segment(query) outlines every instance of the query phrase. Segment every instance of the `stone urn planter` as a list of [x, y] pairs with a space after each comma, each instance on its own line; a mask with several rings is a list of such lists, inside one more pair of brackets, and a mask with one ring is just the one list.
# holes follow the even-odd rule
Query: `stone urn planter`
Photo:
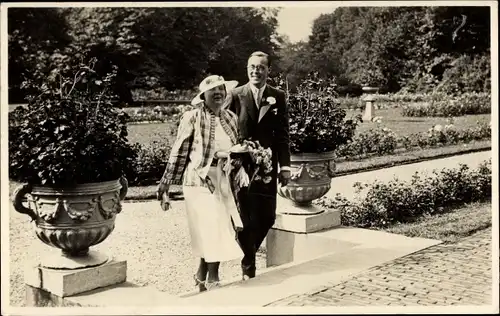
[[[110, 235], [114, 228], [116, 215], [121, 212], [121, 202], [127, 194], [128, 184], [125, 178], [117, 180], [98, 183], [81, 184], [67, 189], [58, 189], [50, 187], [24, 184], [17, 188], [13, 197], [13, 204], [16, 211], [30, 216], [34, 223], [36, 235], [43, 243], [62, 250], [60, 255], [42, 257], [41, 265], [47, 268], [71, 269], [75, 268], [95, 266], [105, 263], [109, 258], [101, 253], [89, 251], [89, 248], [102, 242]], [[28, 207], [22, 204], [28, 201]]]
[[334, 176], [335, 166], [334, 157], [335, 159], [334, 151], [322, 153], [313, 153], [291, 154], [291, 179], [287, 186], [279, 187], [278, 192], [279, 195], [292, 201], [299, 206], [309, 206], [313, 200], [317, 199], [325, 195], [331, 189], [331, 180]]

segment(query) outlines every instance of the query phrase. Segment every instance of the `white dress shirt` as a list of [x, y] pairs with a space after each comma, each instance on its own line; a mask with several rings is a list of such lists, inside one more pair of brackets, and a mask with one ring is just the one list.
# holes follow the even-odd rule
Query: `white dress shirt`
[[266, 84], [263, 85], [260, 89], [251, 84], [250, 86], [253, 96], [255, 103], [258, 109], [260, 109], [260, 104], [262, 97], [264, 91], [266, 87]]

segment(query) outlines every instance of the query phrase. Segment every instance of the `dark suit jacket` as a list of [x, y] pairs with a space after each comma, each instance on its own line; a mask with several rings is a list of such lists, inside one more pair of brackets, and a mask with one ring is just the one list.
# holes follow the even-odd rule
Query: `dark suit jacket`
[[259, 110], [255, 104], [252, 92], [250, 88], [250, 82], [244, 85], [236, 88], [232, 91], [233, 100], [229, 109], [238, 115], [239, 130], [241, 139], [250, 139], [254, 141], [258, 141], [264, 148], [271, 148], [273, 165], [272, 180], [269, 184], [258, 183], [252, 184], [251, 191], [262, 194], [267, 194], [276, 196], [277, 188], [277, 178], [278, 162], [280, 166], [290, 166], [289, 122], [288, 108], [286, 103], [285, 94], [283, 91], [267, 85], [262, 95], [261, 108], [263, 112], [263, 104], [268, 97], [274, 97], [276, 103], [270, 106], [259, 122]]

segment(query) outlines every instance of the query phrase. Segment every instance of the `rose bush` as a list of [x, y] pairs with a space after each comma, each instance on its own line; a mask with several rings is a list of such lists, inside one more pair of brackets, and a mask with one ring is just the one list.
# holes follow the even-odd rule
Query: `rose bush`
[[[415, 173], [411, 181], [405, 182], [397, 179], [387, 182], [376, 181], [370, 184], [355, 184], [357, 197], [350, 201], [339, 194], [333, 199], [324, 197], [314, 202], [318, 206], [340, 210], [341, 214], [341, 224], [347, 226], [353, 226], [365, 228], [374, 227], [386, 227], [398, 223], [411, 222], [421, 216], [442, 213], [451, 207], [457, 206], [467, 203], [491, 199], [492, 193], [492, 187], [491, 180], [492, 174], [491, 159], [482, 163], [476, 170], [472, 170], [466, 165], [461, 164], [459, 168], [452, 169], [434, 170], [430, 176]], [[366, 195], [360, 195], [364, 190], [366, 190]]]
[[402, 112], [403, 116], [416, 117], [453, 117], [466, 115], [483, 114], [487, 114], [491, 113], [491, 95], [488, 93], [466, 93], [454, 98], [450, 97], [446, 100], [436, 101], [432, 101], [424, 103], [416, 103], [403, 105], [403, 111]]
[[491, 126], [485, 123], [478, 122], [476, 127], [465, 129], [458, 129], [451, 123], [444, 126], [438, 125], [432, 127], [426, 132], [400, 136], [396, 134], [391, 130], [385, 127], [380, 124], [375, 128], [365, 131], [356, 135], [346, 144], [339, 146], [336, 150], [337, 157], [343, 157], [349, 160], [359, 159], [367, 156], [373, 154], [380, 156], [394, 154], [397, 149], [413, 150], [425, 148], [439, 147], [482, 140], [491, 139]]

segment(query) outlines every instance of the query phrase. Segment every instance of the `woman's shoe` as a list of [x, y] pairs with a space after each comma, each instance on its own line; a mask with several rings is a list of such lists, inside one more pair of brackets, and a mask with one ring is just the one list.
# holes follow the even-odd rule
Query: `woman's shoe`
[[197, 278], [196, 274], [194, 275], [193, 276], [193, 277], [195, 281], [195, 286], [198, 286], [199, 287], [199, 291], [202, 292], [207, 290], [206, 286], [205, 285], [205, 281], [202, 281]]
[[205, 286], [207, 291], [209, 291], [220, 287], [221, 285], [220, 286], [220, 281], [216, 281], [212, 282], [205, 281]]

